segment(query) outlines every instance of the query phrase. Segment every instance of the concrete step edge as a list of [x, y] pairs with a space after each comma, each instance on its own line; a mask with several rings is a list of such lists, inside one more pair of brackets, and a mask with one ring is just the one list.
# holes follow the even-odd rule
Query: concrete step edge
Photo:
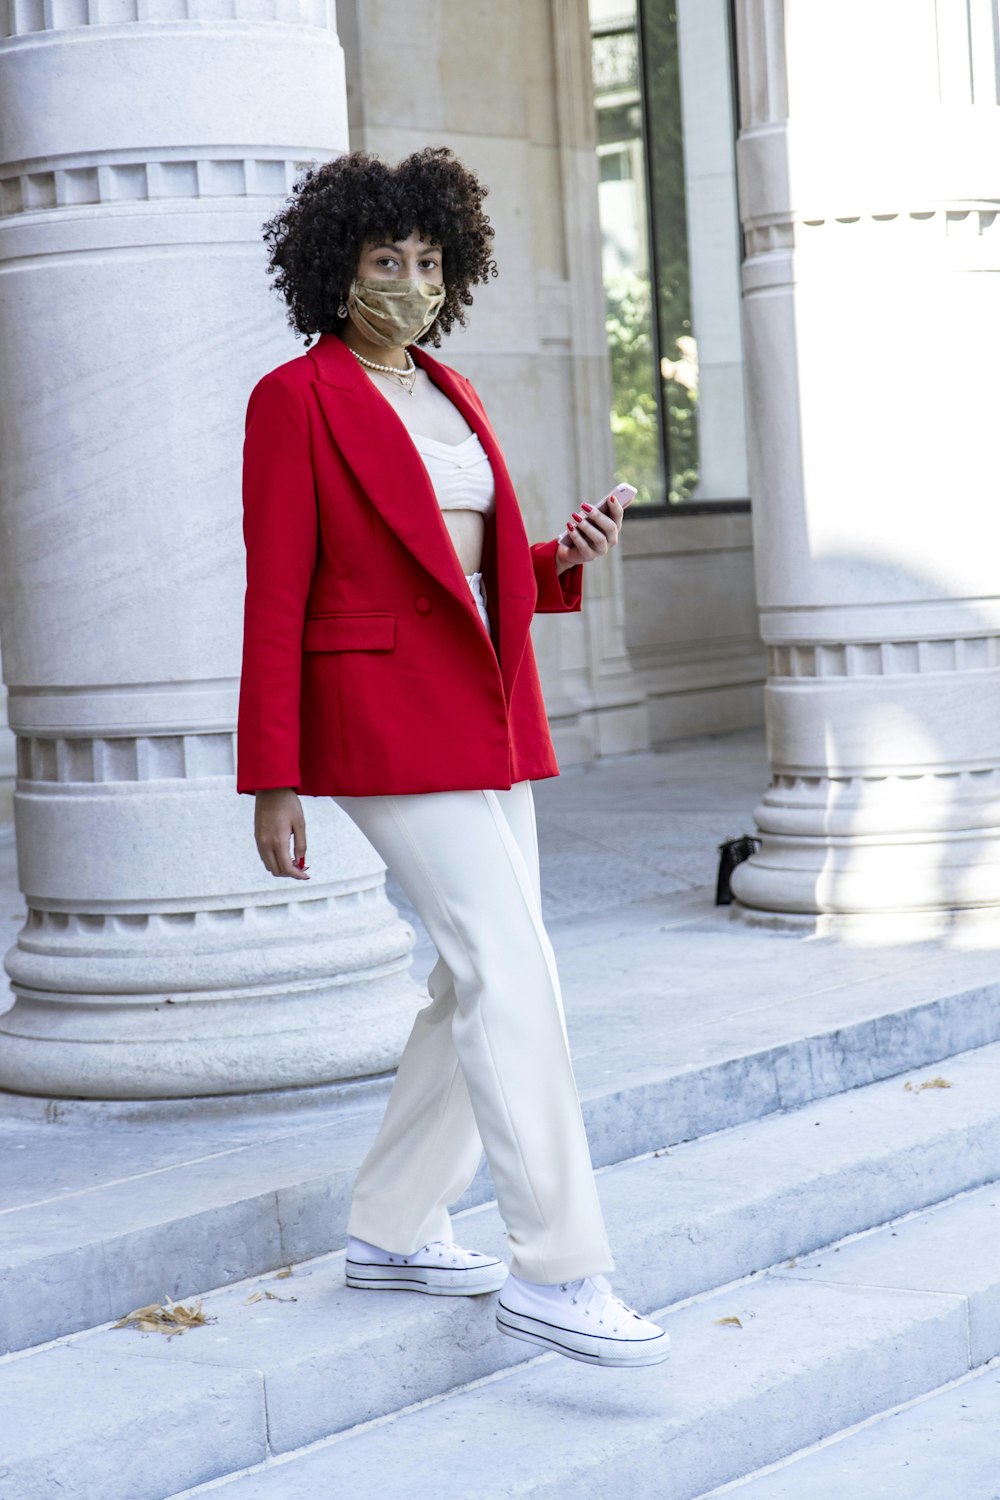
[[[475, 1491], [482, 1500], [529, 1494], [544, 1500], [578, 1500], [610, 1492], [663, 1494], [665, 1465], [670, 1471], [670, 1500], [709, 1500], [732, 1494], [762, 1500], [841, 1500], [846, 1488], [813, 1489], [806, 1469], [797, 1477], [794, 1463], [802, 1453], [836, 1445], [839, 1438], [957, 1387], [973, 1373], [1000, 1372], [1000, 1266], [996, 1267], [989, 1315], [979, 1312], [980, 1323], [992, 1321], [994, 1353], [978, 1365], [968, 1338], [975, 1291], [930, 1292], [851, 1281], [803, 1280], [776, 1267], [652, 1315], [667, 1325], [675, 1342], [670, 1361], [647, 1372], [616, 1372], [617, 1396], [605, 1372], [591, 1371], [585, 1383], [578, 1366], [551, 1354], [314, 1444], [278, 1455], [169, 1498], [187, 1500], [215, 1491], [235, 1500], [311, 1500], [332, 1478], [357, 1500], [370, 1500], [390, 1490], [407, 1465], [409, 1500], [432, 1500], [444, 1471], [453, 1493], [465, 1493], [478, 1452], [481, 1469]], [[764, 1333], [764, 1359], [752, 1352], [743, 1368], [721, 1354], [716, 1314], [731, 1315], [736, 1309], [744, 1321], [735, 1338]], [[893, 1490], [849, 1486], [860, 1500], [888, 1500]], [[909, 1485], [898, 1490], [899, 1500], [918, 1494], [960, 1492]], [[789, 1476], [791, 1488], [767, 1489], [765, 1471]], [[977, 1209], [969, 1200], [930, 1211], [938, 1216]], [[889, 1228], [884, 1225], [867, 1236], [887, 1253]], [[993, 1500], [996, 1492], [977, 1491], [962, 1500]], [[539, 1456], [534, 1472], [521, 1461], [522, 1452]], [[991, 1394], [990, 1418], [994, 1432], [997, 1394]], [[967, 1242], [968, 1222], [951, 1226]], [[590, 1417], [587, 1396], [600, 1379]], [[1000, 1184], [991, 1184], [992, 1196], [1000, 1202]]]
[[[284, 1159], [276, 1143], [248, 1145], [216, 1163], [181, 1164], [149, 1175], [174, 1212], [135, 1213], [135, 1197], [145, 1176], [116, 1187], [97, 1187], [83, 1199], [67, 1200], [62, 1229], [45, 1228], [57, 1208], [22, 1209], [22, 1237], [40, 1246], [30, 1268], [33, 1285], [60, 1288], [49, 1315], [38, 1300], [28, 1343], [38, 1344], [90, 1327], [165, 1295], [178, 1298], [197, 1286], [218, 1286], [327, 1253], [344, 1245], [354, 1171], [368, 1146], [359, 1139], [350, 1157], [329, 1170], [330, 1126], [311, 1137], [316, 1162], [311, 1165], [300, 1134]], [[653, 1079], [584, 1096], [583, 1109], [595, 1168], [618, 1164], [653, 1149], [696, 1138], [865, 1085], [1000, 1040], [1000, 981], [956, 991], [903, 1009], [878, 1012], [806, 1037], [793, 1037], [703, 1064], [665, 1068]], [[0, 1268], [0, 1331], [4, 1301], [21, 1300], [26, 1265]], [[485, 1162], [455, 1211], [490, 1202], [495, 1193]], [[385, 1103], [383, 1093], [372, 1099], [368, 1134], [373, 1134]], [[184, 1242], [186, 1275], [178, 1275], [175, 1245]], [[358, 1098], [351, 1095], [351, 1126], [358, 1130]], [[82, 1210], [88, 1210], [95, 1226], [89, 1237]]]
[[[1000, 1043], [949, 1059], [943, 1065], [955, 1084], [954, 1091], [920, 1087], [942, 1076], [935, 1070], [903, 1080], [884, 1080], [853, 1091], [598, 1169], [597, 1179], [610, 1231], [620, 1219], [627, 1228], [613, 1242], [619, 1268], [633, 1299], [663, 1305], [759, 1268], [978, 1187], [993, 1176], [1000, 1156], [1000, 1099], [994, 1100], [994, 1080], [1000, 1064]], [[27, 1260], [19, 1278], [0, 1283], [0, 1323], [12, 1347], [0, 1362], [86, 1335], [139, 1307], [168, 1295], [177, 1299], [235, 1293], [279, 1267], [206, 1286], [190, 1271], [179, 1289], [162, 1290], [176, 1270], [163, 1263], [159, 1280], [146, 1268], [154, 1292], [76, 1330], [48, 1339], [32, 1338], [42, 1304], [35, 1262]], [[495, 1200], [452, 1213], [456, 1236], [507, 1259], [509, 1250]], [[669, 1284], [655, 1274], [656, 1265], [628, 1253], [629, 1235], [643, 1243], [646, 1234], [671, 1251]], [[825, 1163], [795, 1159], [796, 1138], [821, 1129]], [[305, 1270], [343, 1255], [343, 1247], [290, 1262]], [[656, 1202], [669, 1193], [672, 1224], [664, 1233], [656, 1221]], [[701, 1193], [704, 1182], [718, 1183], [721, 1217]], [[77, 1289], [85, 1297], [90, 1289], [56, 1284], [50, 1293], [65, 1300]], [[635, 1203], [652, 1202], [654, 1223], [643, 1225]], [[762, 1171], [758, 1159], [779, 1163]], [[911, 1155], [922, 1170], [911, 1170]], [[140, 1241], [137, 1252], [151, 1253]]]
[[[0, 1390], [16, 1364], [16, 1380], [39, 1375], [46, 1405], [58, 1397], [51, 1356], [70, 1349], [75, 1362], [93, 1366], [103, 1411], [110, 1394], [99, 1377], [108, 1360], [154, 1364], [168, 1349], [168, 1377], [175, 1378], [177, 1362], [201, 1372], [215, 1368], [232, 1379], [260, 1372], [268, 1410], [268, 1431], [272, 1451], [292, 1449], [362, 1421], [383, 1419], [399, 1408], [401, 1388], [431, 1398], [467, 1381], [493, 1377], [506, 1366], [524, 1369], [531, 1349], [497, 1335], [485, 1299], [459, 1299], [444, 1308], [440, 1298], [336, 1291], [342, 1283], [342, 1254], [303, 1270], [318, 1277], [310, 1304], [308, 1278], [294, 1277], [277, 1285], [278, 1292], [305, 1294], [302, 1312], [309, 1327], [319, 1312], [330, 1320], [330, 1329], [315, 1346], [301, 1350], [287, 1329], [269, 1363], [259, 1347], [250, 1347], [235, 1363], [213, 1364], [218, 1357], [208, 1344], [167, 1345], [158, 1334], [146, 1350], [120, 1341], [140, 1336], [102, 1328], [65, 1340], [48, 1351], [30, 1351], [0, 1365]], [[814, 1217], [858, 1196], [851, 1172], [818, 1174], [812, 1188], [813, 1219], [804, 1196], [786, 1191], [785, 1210], [762, 1198], [751, 1216], [745, 1202], [724, 1203], [729, 1215], [717, 1218], [712, 1234], [699, 1240], [689, 1223], [667, 1206], [668, 1228], [662, 1222], [663, 1209], [643, 1224], [626, 1212], [634, 1195], [657, 1202], [657, 1191], [670, 1177], [671, 1158], [654, 1156], [601, 1176], [603, 1198], [612, 1184], [618, 1199], [609, 1218], [628, 1273], [615, 1284], [628, 1301], [642, 1308], [668, 1305], [674, 1311], [739, 1287], [734, 1270], [746, 1281], [793, 1274], [772, 1254], [787, 1205], [795, 1202], [811, 1227], [809, 1244], [829, 1244], [832, 1238], [816, 1239], [824, 1221]], [[955, 1093], [934, 1091], [921, 1097], [877, 1085], [870, 1097], [885, 1132], [891, 1123], [885, 1111], [971, 1098], [977, 1074], [980, 1089], [990, 1087], [997, 1071], [994, 1048], [948, 1063]], [[781, 1150], [781, 1137], [812, 1130], [812, 1111], [746, 1127], [739, 1142], [730, 1134], [691, 1144], [687, 1152], [692, 1179], [700, 1177], [708, 1151], [739, 1166], [738, 1150], [750, 1155], [766, 1133]], [[1000, 1128], [994, 1116], [988, 1136], [977, 1144], [951, 1122], [942, 1122], [938, 1155], [933, 1150], [938, 1134], [931, 1121], [919, 1155], [921, 1169], [941, 1189], [948, 1160], [964, 1164], [975, 1149], [995, 1167], [1000, 1147]], [[490, 1249], [489, 1235], [499, 1238], [502, 1227], [493, 1209], [477, 1209], [464, 1218], [462, 1240]], [[246, 1328], [247, 1313], [240, 1311], [248, 1284], [207, 1294], [207, 1311], [227, 1302], [236, 1316], [223, 1338], [230, 1347]], [[895, 1203], [898, 1216], [907, 1195], [919, 1204], [918, 1177], [898, 1170], [890, 1150], [883, 1158], [883, 1180], [902, 1175], [905, 1190]], [[830, 1128], [835, 1117], [858, 1111], [861, 1100], [827, 1100], [821, 1123]], [[899, 1217], [864, 1234], [852, 1229], [848, 1239], [865, 1240], [906, 1221]], [[972, 1191], [954, 1196], [944, 1207], [961, 1212], [960, 1200], [975, 1198]], [[255, 1429], [247, 1440], [250, 1455], [264, 1439]], [[338, 1382], [346, 1388], [331, 1408], [329, 1391]], [[869, 1161], [864, 1176], [882, 1201]], [[801, 1234], [803, 1225], [792, 1216], [787, 1231]], [[690, 1278], [701, 1270], [701, 1290], [692, 1291]], [[623, 1193], [629, 1173], [642, 1179]], [[908, 1218], [922, 1217], [915, 1207]]]
[[[840, 1500], [848, 1492], [854, 1500], [907, 1500], [927, 1496], [960, 1496], [962, 1500], [997, 1500], [1000, 1495], [1000, 1432], [995, 1421], [1000, 1400], [1000, 1355], [933, 1389], [863, 1419], [759, 1469], [701, 1495], [695, 1500], [800, 1500]], [[972, 1453], [964, 1436], [962, 1411], [971, 1409], [986, 1432]], [[226, 1486], [224, 1480], [214, 1482], [212, 1488]], [[185, 1494], [204, 1493], [204, 1486]], [[942, 1454], [948, 1474], [942, 1475]]]

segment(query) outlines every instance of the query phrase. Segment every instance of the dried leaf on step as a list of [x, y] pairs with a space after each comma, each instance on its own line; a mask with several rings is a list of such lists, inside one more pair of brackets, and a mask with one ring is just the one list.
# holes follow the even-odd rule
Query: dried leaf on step
[[953, 1085], [942, 1076], [939, 1075], [931, 1079], [925, 1080], [914, 1086], [911, 1082], [907, 1081], [903, 1086], [906, 1091], [916, 1092], [931, 1088], [949, 1088]]
[[713, 1320], [718, 1324], [736, 1326], [742, 1328], [740, 1317], [732, 1315]]
[[283, 1279], [292, 1276], [292, 1270], [291, 1266], [289, 1266], [275, 1273], [275, 1279]]
[[132, 1320], [140, 1319], [144, 1317], [151, 1317], [156, 1314], [161, 1310], [159, 1304], [151, 1304], [134, 1311], [113, 1326], [123, 1326], [127, 1321]]
[[190, 1327], [204, 1325], [218, 1320], [203, 1313], [201, 1299], [189, 1305], [174, 1302], [166, 1296], [161, 1304], [151, 1304], [130, 1313], [112, 1325], [117, 1328], [131, 1326], [142, 1332], [160, 1332], [170, 1337], [183, 1332]]
[[245, 1299], [244, 1305], [255, 1303], [263, 1299], [274, 1300], [281, 1302], [297, 1302], [297, 1296], [282, 1297], [267, 1289], [259, 1289]]

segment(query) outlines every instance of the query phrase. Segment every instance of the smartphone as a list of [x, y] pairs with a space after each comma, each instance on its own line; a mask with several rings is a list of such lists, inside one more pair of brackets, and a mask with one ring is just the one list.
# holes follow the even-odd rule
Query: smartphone
[[[637, 495], [637, 489], [626, 483], [622, 483], [600, 501], [594, 509], [607, 513], [609, 499], [616, 499], [625, 509]], [[571, 534], [568, 530], [564, 530], [557, 540], [560, 544], [569, 542]], [[587, 516], [593, 513], [580, 511], [582, 515]]]

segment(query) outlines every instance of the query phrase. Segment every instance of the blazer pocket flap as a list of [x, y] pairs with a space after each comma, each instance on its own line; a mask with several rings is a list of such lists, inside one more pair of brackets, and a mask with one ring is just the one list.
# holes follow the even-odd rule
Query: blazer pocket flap
[[304, 625], [303, 651], [384, 650], [394, 649], [396, 614], [384, 612], [365, 612], [321, 615], [307, 618]]

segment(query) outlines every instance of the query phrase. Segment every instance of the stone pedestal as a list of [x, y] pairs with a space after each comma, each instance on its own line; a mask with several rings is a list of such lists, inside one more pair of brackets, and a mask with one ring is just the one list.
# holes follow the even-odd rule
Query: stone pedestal
[[418, 996], [406, 973], [414, 933], [385, 900], [382, 862], [332, 802], [305, 798], [312, 883], [278, 882], [261, 865], [253, 841], [253, 799], [234, 793], [234, 741], [244, 590], [240, 469], [246, 396], [261, 373], [299, 352], [268, 279], [261, 225], [285, 198], [300, 166], [347, 147], [345, 87], [332, 6], [316, 0], [294, 8], [239, 0], [226, 10], [192, 0], [181, 17], [149, 6], [107, 14], [66, 6], [16, 8], [0, 51], [0, 350], [5, 398], [0, 407], [0, 624], [9, 716], [18, 747], [14, 808], [19, 874], [29, 918], [5, 961], [17, 1002], [0, 1022], [0, 1087], [25, 1092], [107, 1098], [182, 1096], [310, 1085], [394, 1067]]
[[769, 652], [766, 712], [772, 782], [755, 814], [763, 848], [736, 871], [731, 885], [744, 914], [906, 914], [931, 924], [1000, 908], [1000, 509], [997, 504], [995, 362], [1000, 330], [1000, 212], [995, 186], [1000, 134], [993, 33], [966, 4], [847, 6], [814, 0], [743, 0], [738, 6], [742, 124], [739, 147], [755, 560], [762, 635]]

